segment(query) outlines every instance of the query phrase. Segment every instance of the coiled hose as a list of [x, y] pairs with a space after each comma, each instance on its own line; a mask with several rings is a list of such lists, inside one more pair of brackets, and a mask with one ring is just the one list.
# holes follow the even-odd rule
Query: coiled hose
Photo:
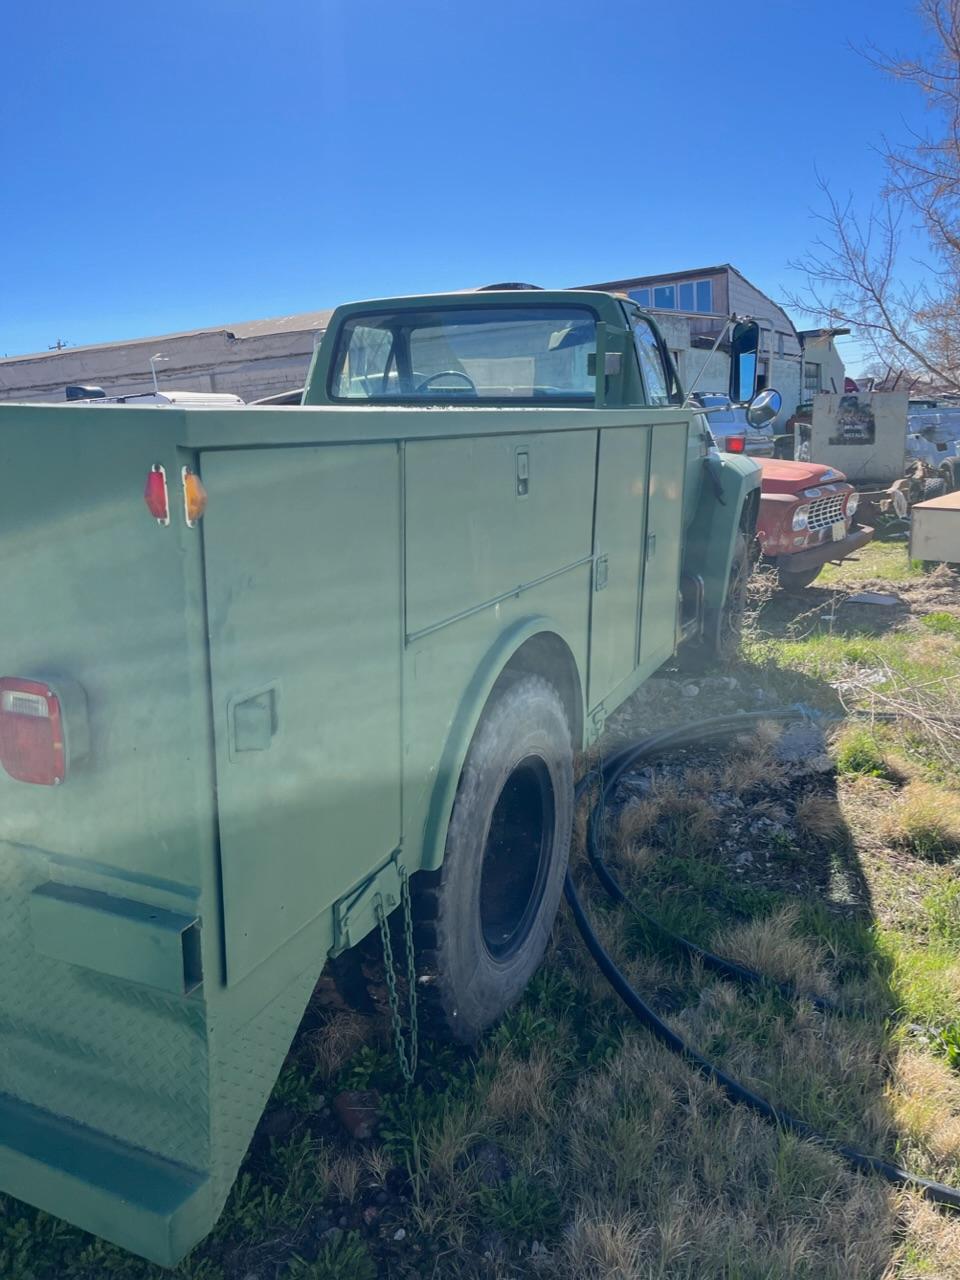
[[[619, 969], [593, 930], [568, 870], [563, 890], [585, 945], [608, 982], [635, 1017], [667, 1047], [718, 1085], [731, 1101], [745, 1105], [768, 1120], [802, 1138], [816, 1140], [844, 1158], [853, 1167], [864, 1173], [876, 1173], [890, 1182], [917, 1190], [930, 1201], [960, 1210], [960, 1190], [910, 1172], [890, 1162], [828, 1137], [802, 1120], [774, 1104], [730, 1076], [688, 1044], [648, 1005]], [[603, 762], [600, 771], [600, 795], [590, 812], [586, 850], [592, 867], [610, 898], [620, 904], [632, 905], [605, 863], [602, 846], [602, 817], [606, 803], [623, 774], [643, 758], [728, 737], [762, 721], [799, 719], [804, 713], [795, 707], [755, 713], [739, 713], [659, 732], [621, 749]], [[644, 913], [640, 913], [675, 945], [698, 957], [705, 965], [736, 980], [753, 983], [770, 981], [749, 968], [718, 956], [666, 930]], [[581, 803], [596, 775], [588, 775], [576, 786], [576, 801]], [[804, 996], [821, 1009], [833, 1010], [836, 1006], [818, 997]], [[776, 984], [784, 994], [797, 994], [790, 985]]]

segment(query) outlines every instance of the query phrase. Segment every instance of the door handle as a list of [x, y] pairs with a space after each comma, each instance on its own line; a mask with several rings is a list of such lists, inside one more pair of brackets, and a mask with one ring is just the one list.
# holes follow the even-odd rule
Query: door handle
[[278, 727], [277, 692], [276, 687], [269, 687], [231, 703], [229, 711], [231, 755], [268, 750]]
[[656, 553], [656, 533], [652, 533], [647, 535], [646, 541], [645, 558], [648, 563]]

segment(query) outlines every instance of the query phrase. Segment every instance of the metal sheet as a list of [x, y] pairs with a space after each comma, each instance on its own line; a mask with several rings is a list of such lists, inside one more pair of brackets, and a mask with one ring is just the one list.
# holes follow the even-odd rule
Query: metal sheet
[[679, 578], [682, 546], [684, 467], [687, 447], [687, 422], [654, 426], [651, 448], [645, 573], [640, 634], [640, 662], [657, 664], [664, 661], [673, 653], [677, 638]]
[[603, 559], [605, 581], [595, 573], [592, 601], [588, 706], [595, 707], [632, 673], [636, 663], [640, 592], [643, 570], [643, 548], [646, 517], [651, 427], [637, 427], [625, 430], [607, 429], [600, 432], [597, 483], [595, 554]]
[[234, 984], [384, 861], [400, 840], [400, 552], [399, 465], [396, 445], [213, 453], [203, 457], [203, 480], [211, 496], [204, 532], [219, 808], [227, 981]]

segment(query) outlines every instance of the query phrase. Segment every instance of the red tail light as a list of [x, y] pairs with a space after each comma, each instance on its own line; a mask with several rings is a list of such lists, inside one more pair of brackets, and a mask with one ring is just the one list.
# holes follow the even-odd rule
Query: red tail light
[[144, 493], [144, 499], [149, 510], [159, 524], [167, 526], [170, 522], [169, 501], [165, 470], [160, 464], [155, 464], [148, 473]]
[[725, 451], [732, 453], [739, 454], [745, 453], [746, 441], [745, 436], [733, 435], [726, 438], [724, 446]]
[[66, 752], [60, 700], [45, 683], [9, 677], [0, 678], [0, 762], [7, 774], [19, 781], [44, 785], [58, 785], [64, 780], [66, 772]]

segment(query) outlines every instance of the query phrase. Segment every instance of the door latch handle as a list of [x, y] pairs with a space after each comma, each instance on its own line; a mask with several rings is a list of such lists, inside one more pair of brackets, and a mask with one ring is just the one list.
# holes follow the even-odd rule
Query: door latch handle
[[275, 687], [269, 687], [239, 700], [233, 701], [229, 709], [231, 755], [268, 750], [278, 727], [277, 691]]
[[524, 497], [528, 495], [530, 478], [529, 463], [529, 451], [519, 449], [516, 453], [516, 488], [517, 496]]
[[648, 563], [656, 553], [656, 533], [647, 535], [646, 543], [645, 558]]

